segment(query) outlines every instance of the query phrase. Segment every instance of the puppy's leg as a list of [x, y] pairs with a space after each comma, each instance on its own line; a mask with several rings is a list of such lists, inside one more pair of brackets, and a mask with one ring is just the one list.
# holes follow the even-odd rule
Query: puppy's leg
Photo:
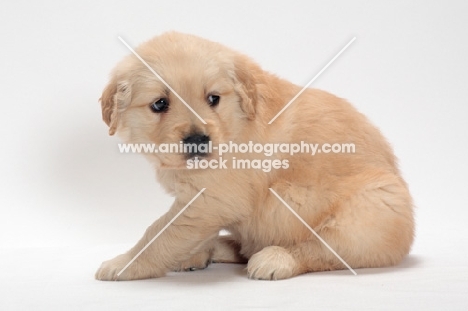
[[308, 241], [292, 247], [285, 248], [277, 246], [270, 246], [266, 247], [251, 257], [248, 263], [247, 272], [249, 278], [261, 280], [277, 280], [289, 278], [305, 273], [313, 271], [327, 271], [331, 270], [344, 269], [345, 266], [317, 241]]
[[184, 271], [190, 271], [201, 270], [207, 268], [208, 266], [212, 261], [211, 259], [212, 255], [212, 249], [209, 249], [202, 251], [194, 255], [188, 260], [182, 262], [176, 266], [177, 267], [172, 270], [177, 272]]
[[259, 252], [255, 254], [249, 259], [247, 269], [248, 277], [252, 279], [271, 280], [286, 279], [299, 274], [298, 272], [299, 264], [287, 249], [279, 246], [269, 246], [264, 248]]
[[220, 236], [216, 241], [213, 252], [212, 258], [212, 262], [219, 263], [247, 263], [247, 259], [240, 254], [241, 245], [233, 238], [229, 235], [225, 236]]
[[[217, 224], [210, 222], [215, 217], [210, 217], [207, 212], [210, 210], [208, 206], [201, 206], [195, 201], [156, 239], [138, 256], [132, 264], [128, 266], [124, 272], [118, 276], [118, 273], [144, 248], [185, 205], [182, 201], [176, 200], [171, 210], [155, 222], [147, 229], [142, 239], [128, 252], [108, 261], [104, 262], [95, 274], [96, 279], [103, 280], [128, 280], [150, 278], [163, 276], [168, 271], [179, 263], [189, 259], [193, 255], [200, 251], [207, 241], [218, 235], [220, 228]], [[206, 218], [199, 216], [205, 214]]]
[[181, 263], [175, 268], [175, 271], [192, 271], [206, 268], [211, 262], [216, 263], [247, 263], [247, 259], [240, 254], [240, 244], [230, 236], [220, 236], [208, 243], [209, 247], [202, 251], [196, 254], [188, 260]]
[[194, 255], [192, 250], [191, 257], [187, 260], [181, 262], [177, 264], [172, 270], [177, 272], [184, 271], [192, 271], [199, 270], [207, 268], [212, 261], [211, 259], [213, 254], [214, 246], [218, 237], [209, 240], [204, 243], [199, 249], [203, 250], [196, 253]]
[[[412, 243], [414, 226], [412, 212], [412, 202], [405, 185], [399, 180], [391, 176], [368, 184], [353, 196], [341, 202], [337, 213], [329, 220], [314, 229], [352, 268], [377, 267], [391, 266], [399, 263], [408, 252]], [[306, 272], [346, 269], [345, 265], [317, 239], [311, 236], [309, 240], [287, 247], [270, 246], [263, 249], [250, 258], [247, 269], [249, 278], [272, 280], [289, 278]]]

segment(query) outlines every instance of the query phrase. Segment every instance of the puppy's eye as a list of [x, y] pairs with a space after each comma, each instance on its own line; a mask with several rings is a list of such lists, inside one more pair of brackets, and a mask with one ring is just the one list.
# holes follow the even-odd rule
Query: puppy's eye
[[220, 96], [214, 95], [209, 95], [207, 99], [208, 100], [208, 104], [212, 107], [216, 106], [218, 105], [220, 100]]
[[169, 100], [166, 98], [160, 98], [152, 103], [150, 106], [151, 110], [155, 113], [160, 113], [165, 112], [168, 110], [169, 104]]

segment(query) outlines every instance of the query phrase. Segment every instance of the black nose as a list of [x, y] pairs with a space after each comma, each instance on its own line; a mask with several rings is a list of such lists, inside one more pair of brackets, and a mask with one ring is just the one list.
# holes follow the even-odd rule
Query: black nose
[[197, 156], [204, 156], [208, 155], [209, 151], [209, 144], [210, 140], [209, 136], [202, 134], [193, 134], [188, 136], [183, 139], [184, 151], [185, 154], [190, 158]]

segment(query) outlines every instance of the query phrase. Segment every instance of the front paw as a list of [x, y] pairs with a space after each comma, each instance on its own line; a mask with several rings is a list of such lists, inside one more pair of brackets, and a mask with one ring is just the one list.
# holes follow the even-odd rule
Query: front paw
[[191, 258], [188, 260], [177, 265], [175, 269], [173, 270], [177, 272], [184, 271], [192, 271], [204, 269], [211, 263], [211, 252], [209, 251], [203, 251], [201, 252], [196, 254]]
[[95, 274], [95, 278], [98, 280], [109, 281], [119, 281], [152, 278], [161, 276], [165, 273], [163, 271], [159, 271], [153, 267], [149, 264], [141, 260], [143, 258], [138, 258], [134, 261], [123, 271], [124, 267], [134, 258], [127, 254], [123, 254], [118, 256], [113, 259], [103, 262], [100, 267]]
[[[130, 262], [132, 258], [126, 254], [122, 254], [110, 260], [103, 262], [95, 274], [95, 278], [98, 280], [109, 281], [114, 281], [119, 279], [119, 276], [123, 276], [120, 279], [132, 279], [132, 272], [130, 266], [120, 275], [118, 275], [126, 265]], [[125, 273], [125, 275], [122, 274]]]

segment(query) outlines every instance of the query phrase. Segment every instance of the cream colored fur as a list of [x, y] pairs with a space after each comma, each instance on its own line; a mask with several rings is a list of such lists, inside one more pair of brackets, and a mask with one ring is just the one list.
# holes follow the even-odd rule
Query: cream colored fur
[[[352, 268], [381, 267], [398, 264], [410, 250], [414, 230], [412, 201], [406, 185], [399, 172], [393, 152], [379, 131], [360, 113], [344, 100], [320, 90], [308, 89], [270, 125], [267, 124], [301, 88], [266, 72], [248, 58], [219, 44], [190, 35], [172, 32], [156, 37], [135, 49], [206, 122], [206, 126], [190, 111], [132, 54], [118, 64], [101, 98], [103, 118], [110, 128], [110, 134], [117, 133], [126, 143], [177, 143], [193, 130], [209, 135], [214, 145], [229, 141], [267, 143], [355, 143], [356, 154], [305, 154], [295, 155], [275, 154], [273, 158], [289, 160], [289, 169], [275, 169], [268, 173], [258, 169], [242, 170], [226, 169], [190, 170], [185, 168], [185, 157], [179, 154], [145, 154], [154, 167], [159, 181], [176, 200], [168, 212], [149, 227], [140, 241], [126, 253], [103, 263], [96, 273], [96, 279], [115, 280], [117, 273], [203, 188], [207, 188], [118, 279], [125, 280], [161, 277], [168, 271], [204, 268], [211, 262], [248, 262], [247, 275], [255, 279], [283, 279], [309, 272], [346, 268], [268, 189], [273, 188]], [[171, 103], [167, 114], [154, 114], [148, 106], [160, 97], [168, 97]], [[217, 107], [209, 107], [206, 99], [209, 94], [218, 94], [221, 99]], [[230, 231], [229, 237], [217, 237], [221, 228]], [[249, 155], [230, 154], [223, 157], [233, 156], [259, 158], [259, 154]]]

